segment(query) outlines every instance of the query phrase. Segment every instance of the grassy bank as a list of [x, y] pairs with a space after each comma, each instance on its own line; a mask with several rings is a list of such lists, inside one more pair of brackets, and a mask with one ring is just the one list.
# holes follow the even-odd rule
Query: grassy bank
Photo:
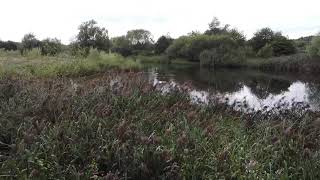
[[245, 60], [242, 65], [246, 67], [264, 70], [282, 72], [299, 72], [304, 73], [302, 72], [311, 73], [319, 73], [320, 71], [320, 59], [312, 58], [311, 58], [306, 54], [295, 54], [295, 55], [276, 57], [262, 59], [264, 58], [251, 59], [253, 58]]
[[166, 56], [137, 56], [133, 58], [135, 59], [142, 64], [173, 64], [180, 65], [178, 64], [185, 65], [198, 65], [199, 63], [197, 62], [189, 61], [185, 59], [170, 59]]
[[[245, 68], [256, 69], [265, 71], [282, 72], [286, 72], [309, 73], [320, 73], [320, 60], [315, 58], [310, 58], [307, 54], [299, 53], [301, 54], [296, 54], [288, 56], [275, 57], [269, 58], [247, 58], [241, 61], [233, 60], [235, 61], [229, 61], [216, 63], [215, 66], [217, 68], [221, 67], [224, 68]], [[162, 56], [137, 56], [132, 58], [136, 60], [136, 61], [142, 64], [164, 64], [187, 65], [199, 65], [199, 62], [191, 61], [184, 59], [177, 59], [169, 60], [168, 57]]]
[[54, 57], [45, 56], [41, 56], [39, 50], [35, 49], [22, 57], [18, 52], [4, 52], [0, 53], [0, 77], [7, 76], [17, 76], [42, 77], [65, 76], [69, 76], [86, 75], [94, 73], [101, 72], [114, 67], [122, 69], [131, 69], [139, 68], [140, 64], [131, 58], [123, 58], [122, 56], [114, 54], [108, 54], [101, 52], [100, 53], [95, 50], [92, 50], [87, 58], [79, 57], [73, 57], [69, 55], [61, 55]]
[[37, 78], [27, 79], [19, 77], [3, 78], [0, 83], [0, 178], [17, 179], [97, 179], [103, 177], [107, 179], [229, 179], [233, 178], [242, 179], [316, 179], [320, 177], [319, 170], [320, 159], [319, 152], [319, 121], [314, 113], [286, 112], [276, 115], [272, 113], [265, 115], [257, 114], [245, 115], [235, 112], [224, 106], [199, 106], [190, 103], [188, 96], [183, 93], [174, 92], [164, 95], [154, 89], [141, 72], [127, 72], [123, 70], [111, 70], [102, 74], [78, 78], [67, 78], [63, 77], [49, 78]]

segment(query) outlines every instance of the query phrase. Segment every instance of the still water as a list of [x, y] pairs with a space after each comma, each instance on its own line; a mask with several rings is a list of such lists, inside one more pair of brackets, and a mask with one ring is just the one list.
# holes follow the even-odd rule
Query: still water
[[240, 109], [245, 108], [253, 111], [273, 108], [277, 107], [288, 108], [302, 104], [315, 112], [320, 110], [320, 79], [315, 76], [306, 74], [282, 73], [268, 73], [255, 70], [241, 69], [219, 69], [212, 71], [207, 69], [199, 68], [199, 66], [173, 65], [159, 65], [155, 66], [148, 66], [146, 69], [150, 83], [158, 87], [162, 92], [166, 93], [173, 89], [179, 89], [179, 86], [186, 83], [191, 84], [188, 92], [193, 102], [208, 104], [219, 101], [231, 105], [236, 105]]

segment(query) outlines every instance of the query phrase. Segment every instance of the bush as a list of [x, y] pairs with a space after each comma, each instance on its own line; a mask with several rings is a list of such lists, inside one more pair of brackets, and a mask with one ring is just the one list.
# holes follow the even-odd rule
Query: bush
[[257, 56], [265, 58], [268, 58], [273, 56], [273, 49], [271, 45], [270, 44], [266, 44], [265, 46], [258, 51]]
[[6, 42], [0, 41], [0, 49], [2, 49], [2, 48], [7, 51], [14, 51], [18, 50], [18, 43], [12, 41], [8, 41]]
[[200, 55], [200, 65], [203, 66], [207, 66], [211, 67], [218, 66], [235, 66], [240, 65], [240, 63], [244, 60], [245, 56], [245, 53], [243, 48], [231, 49], [227, 47], [223, 46], [219, 46], [219, 47], [208, 50], [204, 50]]
[[46, 39], [42, 41], [41, 42], [40, 48], [42, 56], [43, 55], [48, 55], [53, 56], [61, 52], [62, 50], [62, 45], [60, 41], [61, 40], [55, 39], [57, 38], [52, 39], [48, 38], [49, 39]]
[[168, 53], [169, 58], [185, 58], [192, 61], [199, 61], [200, 53], [204, 51], [204, 50], [208, 50], [216, 48], [220, 48], [226, 50], [226, 52], [229, 50], [236, 49], [239, 47], [238, 43], [233, 39], [229, 36], [223, 35], [196, 35], [192, 36], [183, 36], [179, 38], [172, 43], [167, 50], [167, 55]]
[[317, 36], [313, 38], [310, 45], [307, 47], [307, 51], [310, 56], [313, 57], [320, 57], [320, 36]]
[[294, 54], [296, 51], [296, 49], [292, 41], [287, 39], [288, 38], [281, 38], [279, 39], [275, 39], [271, 44], [273, 51], [273, 55], [276, 56], [287, 55]]

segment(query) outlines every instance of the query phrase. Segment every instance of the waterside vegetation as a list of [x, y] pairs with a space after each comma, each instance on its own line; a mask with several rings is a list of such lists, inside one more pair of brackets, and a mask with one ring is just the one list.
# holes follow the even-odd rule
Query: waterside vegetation
[[233, 178], [256, 179], [318, 179], [320, 175], [318, 170], [320, 162], [319, 143], [319, 121], [317, 114], [306, 111], [299, 104], [289, 112], [274, 109], [266, 113], [241, 114], [222, 104], [213, 106], [201, 106], [191, 103], [187, 93], [189, 84], [181, 84], [182, 91], [173, 91], [164, 95], [138, 71], [118, 70], [113, 69], [105, 73], [82, 77], [68, 78], [63, 77], [30, 79], [16, 76], [0, 80], [0, 123], [0, 174], [1, 178], [14, 179], [132, 179], [229, 179]]

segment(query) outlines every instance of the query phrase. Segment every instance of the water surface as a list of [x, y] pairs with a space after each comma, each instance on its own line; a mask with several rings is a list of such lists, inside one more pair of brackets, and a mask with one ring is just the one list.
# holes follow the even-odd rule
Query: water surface
[[320, 80], [316, 77], [312, 75], [291, 73], [268, 73], [255, 70], [241, 69], [217, 69], [213, 71], [196, 66], [184, 65], [149, 65], [146, 69], [150, 82], [157, 86], [165, 93], [186, 83], [192, 84], [188, 92], [192, 100], [195, 102], [208, 104], [218, 101], [233, 105], [238, 104], [238, 109], [249, 109], [254, 111], [258, 110], [276, 108], [274, 107], [289, 108], [298, 105], [308, 105], [311, 110], [318, 111], [320, 110]]

